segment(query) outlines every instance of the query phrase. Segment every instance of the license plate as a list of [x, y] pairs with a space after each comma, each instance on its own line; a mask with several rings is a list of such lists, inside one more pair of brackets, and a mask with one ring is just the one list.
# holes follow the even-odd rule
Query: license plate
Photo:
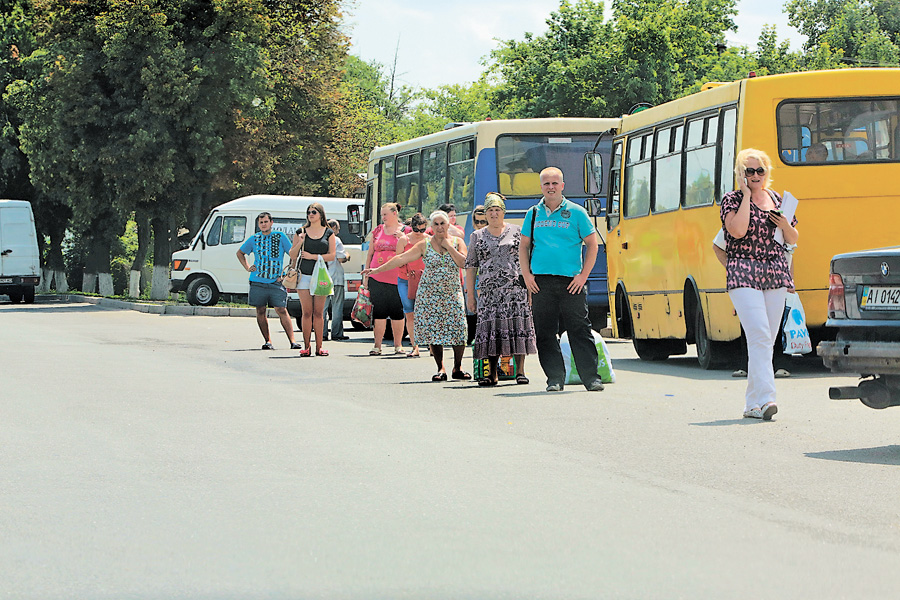
[[14, 279], [10, 278], [0, 278], [0, 283], [12, 283]]
[[900, 287], [886, 287], [864, 286], [860, 303], [860, 308], [865, 309], [879, 308], [886, 309], [900, 310]]

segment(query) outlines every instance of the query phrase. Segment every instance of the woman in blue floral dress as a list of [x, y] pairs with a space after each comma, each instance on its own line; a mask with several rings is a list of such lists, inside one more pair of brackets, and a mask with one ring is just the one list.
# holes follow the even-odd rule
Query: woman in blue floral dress
[[465, 266], [466, 246], [461, 238], [449, 235], [450, 219], [444, 211], [435, 211], [430, 217], [433, 236], [417, 243], [409, 250], [393, 258], [376, 268], [363, 270], [363, 274], [367, 275], [399, 267], [421, 258], [425, 266], [416, 297], [414, 324], [417, 342], [430, 345], [438, 370], [431, 381], [447, 381], [447, 376], [443, 361], [443, 346], [452, 346], [454, 355], [453, 379], [469, 380], [472, 376], [461, 369], [467, 331], [459, 269]]

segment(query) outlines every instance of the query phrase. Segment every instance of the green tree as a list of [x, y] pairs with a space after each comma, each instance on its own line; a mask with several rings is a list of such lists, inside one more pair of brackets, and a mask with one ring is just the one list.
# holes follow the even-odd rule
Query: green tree
[[408, 118], [402, 125], [400, 132], [400, 139], [408, 139], [440, 131], [450, 122], [472, 122], [484, 120], [495, 115], [497, 110], [492, 109], [492, 99], [495, 88], [483, 78], [468, 85], [457, 84], [441, 86], [434, 89], [427, 89], [422, 92], [423, 100], [414, 107]]

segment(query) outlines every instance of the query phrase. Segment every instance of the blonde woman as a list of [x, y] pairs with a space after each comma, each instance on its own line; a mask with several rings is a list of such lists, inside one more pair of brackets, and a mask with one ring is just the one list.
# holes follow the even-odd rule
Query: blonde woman
[[726, 286], [746, 335], [748, 359], [748, 380], [743, 417], [770, 420], [777, 411], [775, 381], [772, 365], [773, 344], [779, 332], [786, 292], [793, 284], [783, 245], [773, 237], [777, 228], [782, 230], [785, 244], [796, 244], [799, 235], [795, 227], [796, 219], [789, 221], [780, 211], [782, 198], [771, 189], [771, 160], [765, 152], [753, 148], [741, 150], [736, 158], [735, 173], [741, 188], [723, 196], [720, 212], [726, 239]]
[[301, 277], [297, 287], [302, 310], [301, 325], [304, 343], [304, 347], [300, 352], [301, 357], [311, 357], [311, 333], [315, 330], [316, 346], [316, 356], [328, 356], [328, 351], [322, 348], [324, 332], [324, 309], [326, 301], [326, 296], [313, 296], [309, 290], [314, 268], [320, 255], [326, 261], [334, 261], [336, 254], [336, 236], [328, 226], [323, 206], [319, 203], [311, 203], [307, 209], [307, 225], [298, 231], [294, 238], [294, 243], [290, 253], [292, 265], [300, 258], [299, 268]]

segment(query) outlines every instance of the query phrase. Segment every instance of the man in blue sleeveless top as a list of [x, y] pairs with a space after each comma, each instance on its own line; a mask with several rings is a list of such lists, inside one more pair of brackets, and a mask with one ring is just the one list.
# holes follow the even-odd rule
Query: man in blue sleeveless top
[[[263, 212], [256, 218], [259, 231], [245, 240], [236, 253], [239, 261], [250, 274], [249, 304], [255, 307], [258, 326], [265, 340], [262, 350], [274, 350], [270, 337], [267, 316], [267, 307], [271, 306], [276, 311], [293, 350], [302, 347], [295, 341], [292, 322], [286, 310], [287, 292], [280, 282], [284, 266], [284, 255], [289, 253], [292, 243], [286, 234], [278, 231], [272, 232], [273, 221], [269, 212]], [[250, 254], [254, 254], [254, 264], [249, 266], [246, 256]]]
[[[584, 286], [596, 260], [598, 249], [597, 233], [589, 216], [583, 207], [563, 197], [564, 184], [562, 171], [554, 166], [541, 170], [540, 177], [543, 198], [534, 208], [529, 210], [523, 223], [519, 255], [521, 269], [526, 286], [532, 293], [533, 316], [537, 340], [538, 357], [542, 368], [547, 377], [547, 392], [563, 391], [565, 381], [565, 366], [557, 335], [561, 321], [567, 331], [576, 367], [583, 384], [590, 391], [601, 391], [604, 387], [597, 373], [598, 356], [589, 321]], [[582, 262], [582, 248], [584, 244], [586, 251]]]

